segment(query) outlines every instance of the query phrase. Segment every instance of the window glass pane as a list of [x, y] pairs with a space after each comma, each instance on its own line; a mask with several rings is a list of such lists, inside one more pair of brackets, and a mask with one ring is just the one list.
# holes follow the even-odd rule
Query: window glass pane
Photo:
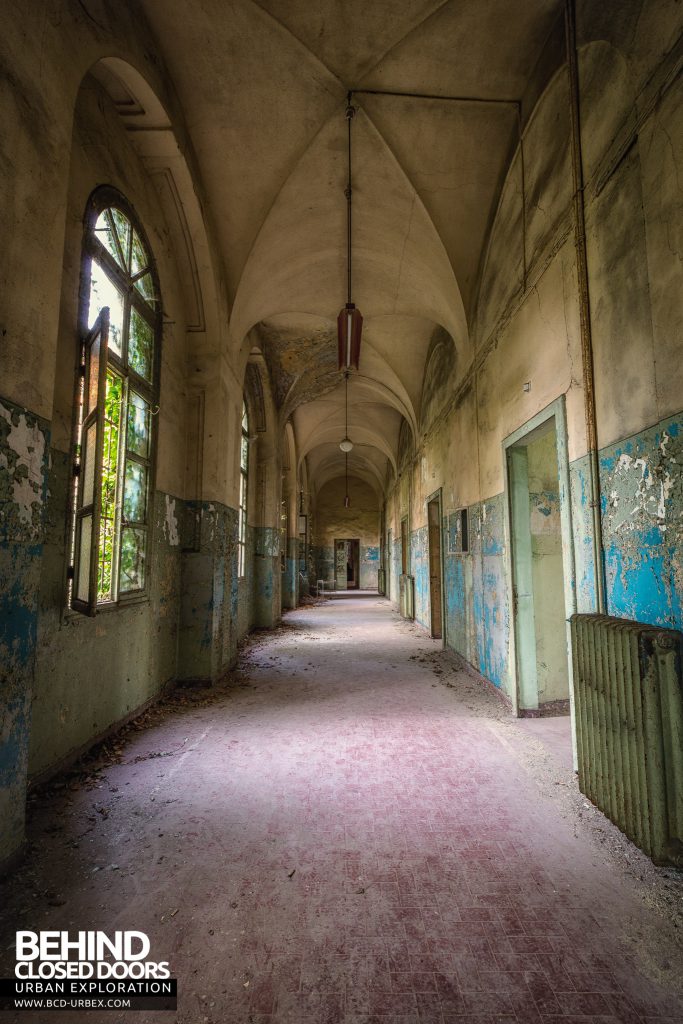
[[247, 404], [243, 403], [242, 422], [242, 431], [248, 434], [248, 415], [246, 405]]
[[100, 523], [100, 529], [98, 563], [98, 590], [97, 599], [99, 603], [106, 603], [114, 600], [113, 582], [114, 558], [114, 520], [102, 519]]
[[146, 273], [134, 283], [136, 288], [146, 301], [153, 305], [154, 303], [154, 292], [153, 281], [150, 273]]
[[138, 314], [136, 310], [132, 308], [131, 313], [128, 352], [128, 358], [129, 364], [133, 370], [149, 381], [151, 380], [153, 347], [153, 330], [146, 320]]
[[94, 409], [97, 403], [99, 384], [99, 364], [101, 342], [101, 338], [90, 346], [89, 354], [87, 358], [88, 376], [86, 416], [90, 414]]
[[117, 248], [115, 235], [108, 211], [104, 210], [99, 216], [95, 225], [95, 235], [120, 266], [121, 264], [121, 257]]
[[135, 276], [148, 267], [149, 262], [143, 245], [137, 233], [133, 230], [132, 246], [131, 274]]
[[148, 403], [132, 390], [129, 395], [127, 437], [127, 449], [144, 458], [148, 457], [150, 442], [150, 408]]
[[124, 520], [128, 522], [144, 523], [146, 518], [147, 482], [147, 469], [138, 463], [130, 460], [126, 462], [125, 473], [123, 512]]
[[83, 459], [84, 465], [80, 468], [83, 475], [83, 485], [81, 497], [80, 506], [87, 506], [93, 502], [94, 492], [95, 464], [96, 432], [96, 424], [92, 423], [89, 427], [86, 433], [85, 443], [83, 447]]
[[92, 532], [92, 516], [85, 516], [80, 521], [80, 532], [78, 558], [78, 575], [76, 583], [74, 596], [79, 600], [88, 601], [89, 597], [89, 578]]
[[109, 348], [120, 356], [122, 351], [123, 307], [123, 297], [112, 281], [98, 262], [93, 259], [91, 268], [90, 299], [88, 318], [88, 328], [92, 328], [102, 308], [108, 306], [110, 310]]
[[241, 469], [246, 472], [248, 460], [248, 439], [242, 434], [241, 445]]
[[125, 592], [143, 589], [145, 581], [145, 551], [146, 529], [126, 527], [122, 530], [121, 545], [121, 558], [120, 591]]
[[115, 529], [116, 523], [116, 501], [118, 477], [118, 456], [123, 388], [123, 379], [108, 369], [106, 382], [103, 454], [102, 452], [101, 510], [98, 561], [98, 601], [113, 600], [114, 594]]
[[110, 212], [118, 237], [124, 257], [126, 269], [129, 263], [129, 254], [131, 226], [129, 220], [122, 212], [113, 207]]

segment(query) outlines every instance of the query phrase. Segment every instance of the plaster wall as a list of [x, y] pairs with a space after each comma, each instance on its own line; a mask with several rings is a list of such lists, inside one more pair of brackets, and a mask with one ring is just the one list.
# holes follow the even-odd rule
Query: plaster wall
[[[398, 591], [400, 520], [410, 515], [412, 572], [416, 580], [416, 618], [429, 625], [425, 546], [427, 497], [441, 487], [444, 505], [445, 641], [510, 696], [514, 679], [510, 657], [511, 587], [506, 571], [504, 440], [562, 395], [565, 407], [570, 480], [572, 581], [577, 611], [595, 609], [595, 575], [590, 516], [577, 274], [572, 222], [567, 71], [562, 68], [550, 82], [524, 127], [525, 203], [522, 209], [519, 149], [511, 163], [491, 233], [472, 329], [478, 354], [472, 367], [458, 370], [455, 381], [443, 375], [446, 403], [429, 396], [430, 417], [422, 417], [414, 448], [386, 490], [386, 527], [392, 531], [391, 596], [396, 605]], [[680, 493], [681, 365], [681, 200], [683, 91], [674, 73], [681, 47], [662, 13], [647, 9], [642, 26], [644, 40], [582, 39], [580, 58], [589, 270], [608, 611], [641, 621], [680, 626], [682, 595], [680, 556], [683, 497]], [[449, 516], [462, 505], [469, 507], [470, 551], [463, 554], [448, 551]], [[538, 530], [536, 550], [559, 564], [556, 535]], [[545, 672], [543, 701], [567, 695], [557, 672]], [[559, 621], [567, 615], [559, 594], [543, 610]], [[564, 634], [550, 660], [559, 663]], [[609, 37], [610, 25], [600, 23], [600, 32]]]
[[343, 507], [346, 490], [344, 477], [327, 482], [316, 496], [316, 512], [313, 539], [316, 561], [317, 578], [329, 580], [334, 579], [334, 539], [359, 539], [360, 589], [376, 589], [379, 569], [379, 511], [376, 493], [369, 485], [354, 477], [349, 477], [350, 508]]
[[[168, 231], [152, 182], [133, 149], [110, 98], [93, 78], [87, 77], [79, 93], [74, 118], [70, 183], [67, 205], [63, 279], [54, 385], [46, 525], [40, 584], [36, 664], [33, 691], [29, 773], [41, 773], [155, 695], [176, 674], [181, 580], [181, 545], [184, 526], [185, 318]], [[157, 447], [149, 538], [148, 594], [140, 604], [103, 610], [94, 620], [66, 610], [66, 569], [68, 554], [69, 490], [71, 478], [71, 443], [79, 336], [77, 330], [84, 211], [89, 194], [100, 181], [116, 187], [132, 204], [146, 230], [158, 270], [163, 308], [158, 414], [153, 418]]]
[[[180, 543], [184, 520], [184, 449], [185, 313], [174, 263], [179, 253], [155, 198], [168, 188], [164, 169], [175, 160], [190, 183], [190, 195], [201, 194], [201, 185], [191, 181], [192, 150], [161, 58], [139, 9], [103, 0], [95, 16], [70, 0], [60, 0], [51, 6], [25, 4], [4, 18], [0, 44], [1, 197], [0, 206], [0, 275], [3, 285], [0, 307], [0, 493], [1, 498], [0, 647], [2, 718], [0, 733], [0, 864], [17, 850], [22, 838], [29, 743], [33, 770], [40, 770], [152, 696], [175, 671]], [[117, 185], [140, 212], [158, 262], [165, 307], [155, 491], [150, 498], [150, 586], [148, 603], [77, 624], [64, 616], [66, 499], [77, 346], [76, 313], [84, 205], [90, 190], [104, 182]], [[143, 169], [124, 134], [108, 97], [86, 75], [91, 66], [116, 52], [144, 85], [143, 90], [166, 126], [152, 133], [158, 152]], [[200, 268], [206, 273], [203, 292], [208, 299], [214, 288], [208, 256]], [[204, 326], [214, 322], [207, 304]], [[156, 170], [161, 176], [152, 186], [149, 176]], [[105, 687], [92, 683], [105, 677]]]

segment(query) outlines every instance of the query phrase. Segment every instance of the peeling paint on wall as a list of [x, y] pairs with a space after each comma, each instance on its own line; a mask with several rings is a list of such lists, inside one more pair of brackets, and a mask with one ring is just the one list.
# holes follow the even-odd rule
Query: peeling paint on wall
[[472, 581], [473, 593], [473, 619], [472, 624], [477, 658], [474, 666], [497, 686], [507, 690], [508, 683], [509, 618], [508, 589], [504, 561], [504, 543], [503, 518], [504, 496], [501, 494], [473, 506], [470, 510], [470, 548], [473, 565]]
[[24, 815], [31, 713], [30, 698], [32, 687], [37, 635], [38, 607], [47, 484], [47, 455], [49, 439], [49, 424], [27, 411], [1, 399], [0, 404], [0, 819], [3, 823], [0, 838], [0, 863], [17, 848], [23, 837]]
[[238, 513], [233, 509], [215, 502], [193, 502], [192, 506], [199, 516], [200, 528], [196, 550], [183, 553], [183, 581], [181, 597], [178, 678], [199, 678], [214, 681], [233, 664], [236, 654], [238, 625], [237, 620], [237, 541]]
[[26, 410], [21, 409], [0, 400], [0, 505], [2, 512], [1, 534], [15, 539], [33, 542], [42, 538], [43, 514], [46, 480], [46, 455], [49, 438], [49, 429], [46, 423]]
[[683, 576], [683, 417], [677, 415], [602, 451], [600, 457], [603, 527], [608, 608], [609, 613], [647, 623], [682, 629]]
[[176, 499], [168, 495], [165, 495], [165, 508], [164, 531], [165, 536], [169, 545], [174, 547], [180, 544], [178, 522], [176, 515]]
[[424, 526], [411, 532], [410, 539], [411, 550], [410, 557], [410, 567], [414, 582], [415, 619], [426, 628], [430, 628], [429, 560], [428, 555], [428, 527]]
[[573, 548], [575, 572], [575, 590], [577, 611], [581, 613], [590, 613], [596, 610], [596, 588], [592, 513], [590, 505], [590, 464], [587, 454], [569, 466], [571, 501], [571, 518], [574, 543]]

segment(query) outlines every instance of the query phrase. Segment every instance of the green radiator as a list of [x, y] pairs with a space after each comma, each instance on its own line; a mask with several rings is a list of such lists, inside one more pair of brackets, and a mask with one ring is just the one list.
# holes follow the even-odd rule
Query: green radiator
[[579, 783], [581, 791], [656, 863], [683, 866], [683, 688], [682, 673], [683, 633], [602, 615], [576, 614], [571, 619]]

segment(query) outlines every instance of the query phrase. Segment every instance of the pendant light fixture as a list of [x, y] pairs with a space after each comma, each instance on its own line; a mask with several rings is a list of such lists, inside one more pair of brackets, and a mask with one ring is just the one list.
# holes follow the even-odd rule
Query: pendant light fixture
[[347, 203], [347, 301], [345, 306], [340, 312], [338, 318], [338, 368], [347, 372], [352, 368], [358, 370], [363, 317], [352, 301], [352, 194], [351, 171], [351, 126], [356, 111], [351, 102], [351, 95], [349, 91], [347, 99], [346, 115], [348, 130], [348, 141], [347, 145], [348, 165], [347, 186], [345, 192]]
[[340, 448], [343, 452], [347, 453], [352, 450], [353, 444], [348, 435], [348, 386], [349, 372], [347, 369], [344, 374], [345, 380], [345, 434], [343, 439], [340, 443]]

